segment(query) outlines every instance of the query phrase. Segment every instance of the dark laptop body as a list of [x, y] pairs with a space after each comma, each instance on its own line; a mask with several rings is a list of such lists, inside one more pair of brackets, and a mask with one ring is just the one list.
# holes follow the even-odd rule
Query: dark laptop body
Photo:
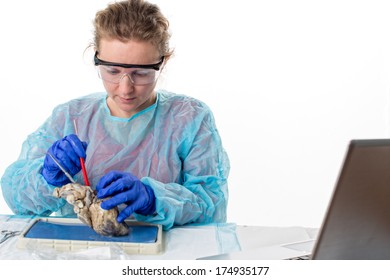
[[346, 259], [350, 260], [361, 259], [390, 259], [390, 139], [374, 139], [372, 140], [352, 140], [347, 151], [334, 191], [312, 253], [312, 259]]

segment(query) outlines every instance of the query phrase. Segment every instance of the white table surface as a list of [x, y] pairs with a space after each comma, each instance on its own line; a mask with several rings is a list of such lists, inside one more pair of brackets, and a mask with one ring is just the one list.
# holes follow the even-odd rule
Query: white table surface
[[[294, 242], [312, 239], [316, 237], [318, 230], [309, 228], [299, 227], [275, 227], [253, 226], [237, 225], [233, 223], [225, 224], [194, 225], [175, 227], [168, 231], [163, 232], [163, 239], [164, 249], [162, 253], [158, 255], [142, 255], [126, 254], [119, 248], [115, 246], [107, 246], [75, 252], [58, 252], [53, 249], [35, 245], [31, 245], [27, 248], [22, 249], [18, 248], [18, 237], [13, 237], [0, 245], [0, 259], [89, 259], [93, 260], [98, 259], [119, 259], [124, 260], [128, 259], [143, 260], [191, 260], [217, 254], [234, 252], [277, 244]], [[34, 217], [30, 217], [6, 215], [0, 215], [0, 230], [18, 230], [23, 231], [32, 221]]]

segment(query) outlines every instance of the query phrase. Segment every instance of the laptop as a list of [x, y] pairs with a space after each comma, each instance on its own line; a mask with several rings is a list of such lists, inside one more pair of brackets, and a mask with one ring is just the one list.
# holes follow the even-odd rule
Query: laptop
[[309, 240], [287, 244], [283, 244], [200, 258], [204, 260], [249, 259], [305, 259], [305, 255], [310, 259], [340, 260], [344, 259], [351, 260], [390, 259], [390, 139], [366, 139], [362, 140], [352, 140], [349, 144], [336, 184], [323, 221], [316, 240]]

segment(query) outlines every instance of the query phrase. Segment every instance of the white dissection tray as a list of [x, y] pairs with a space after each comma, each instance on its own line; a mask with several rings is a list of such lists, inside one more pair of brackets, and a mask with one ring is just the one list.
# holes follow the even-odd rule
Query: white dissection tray
[[31, 223], [23, 232], [20, 236], [18, 242], [18, 248], [27, 248], [27, 244], [31, 242], [35, 242], [40, 245], [55, 249], [62, 252], [69, 251], [78, 251], [93, 248], [113, 245], [121, 247], [126, 254], [144, 254], [149, 255], [162, 253], [163, 249], [162, 240], [162, 225], [144, 223], [135, 221], [125, 221], [129, 228], [129, 234], [125, 236], [115, 237], [104, 236], [97, 233], [91, 228], [83, 223], [77, 218], [55, 218], [49, 217], [47, 218], [36, 218]]

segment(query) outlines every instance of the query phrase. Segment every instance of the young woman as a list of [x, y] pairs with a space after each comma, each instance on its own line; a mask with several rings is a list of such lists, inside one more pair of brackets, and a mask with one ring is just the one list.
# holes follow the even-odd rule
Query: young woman
[[[94, 40], [95, 55], [94, 60], [99, 75], [107, 92], [85, 96], [57, 106], [46, 122], [27, 138], [23, 145], [21, 154], [17, 161], [8, 167], [1, 181], [3, 195], [10, 208], [17, 214], [48, 216], [53, 213], [64, 216], [75, 215], [72, 206], [65, 201], [52, 196], [54, 187], [64, 185], [71, 182], [48, 154], [52, 155], [78, 182], [82, 182], [80, 157], [85, 160], [91, 187], [96, 189], [98, 198], [109, 198], [100, 205], [104, 209], [110, 209], [116, 206], [120, 209], [119, 222], [132, 215], [139, 220], [163, 225], [165, 229], [189, 223], [225, 222], [228, 197], [227, 179], [229, 171], [229, 160], [224, 150], [210, 109], [203, 103], [193, 98], [155, 89], [160, 73], [172, 54], [169, 44], [169, 23], [156, 5], [140, 0], [129, 0], [111, 4], [96, 14]], [[75, 124], [79, 130], [76, 136]]]

